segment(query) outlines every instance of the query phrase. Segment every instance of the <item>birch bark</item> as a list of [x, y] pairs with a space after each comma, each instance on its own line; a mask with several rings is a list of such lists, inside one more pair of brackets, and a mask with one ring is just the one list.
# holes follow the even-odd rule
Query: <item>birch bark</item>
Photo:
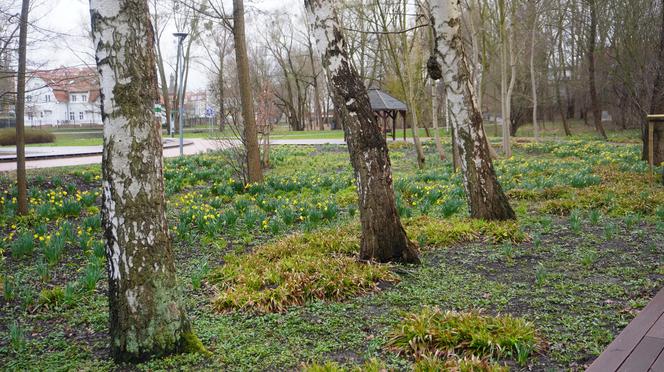
[[184, 309], [179, 300], [179, 292], [176, 285], [175, 267], [165, 214], [161, 129], [154, 116], [153, 105], [158, 100], [153, 31], [149, 18], [148, 6], [146, 0], [90, 0], [90, 10], [98, 70], [100, 74], [104, 141], [102, 171], [103, 175], [102, 217], [108, 264], [110, 329], [112, 354], [116, 360], [134, 362], [189, 349], [192, 341], [196, 341]]
[[408, 239], [398, 216], [392, 184], [391, 168], [386, 141], [371, 109], [366, 87], [350, 60], [339, 21], [331, 0], [304, 0], [307, 18], [311, 26], [323, 67], [326, 71], [336, 110], [343, 124], [345, 137], [355, 175], [362, 230], [360, 258], [364, 260], [374, 260], [380, 262], [392, 261], [414, 263], [419, 263], [415, 245]]
[[460, 0], [437, 0], [432, 3], [433, 23], [437, 39], [437, 57], [441, 62], [449, 105], [449, 119], [454, 132], [454, 137], [460, 152], [461, 168], [466, 192], [472, 217], [490, 220], [499, 220], [514, 219], [515, 215], [496, 177], [483, 129], [483, 121], [476, 102], [468, 65], [463, 48], [463, 43], [459, 30], [461, 22]]

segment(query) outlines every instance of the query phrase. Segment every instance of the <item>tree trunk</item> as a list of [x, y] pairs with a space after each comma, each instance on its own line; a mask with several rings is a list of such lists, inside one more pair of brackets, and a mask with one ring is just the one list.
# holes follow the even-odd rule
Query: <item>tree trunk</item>
[[515, 35], [512, 22], [512, 18], [509, 18], [508, 29], [508, 47], [510, 66], [510, 80], [506, 97], [506, 116], [505, 120], [506, 124], [504, 124], [508, 134], [505, 138], [506, 139], [505, 143], [507, 147], [505, 151], [505, 154], [508, 158], [512, 156], [511, 141], [511, 136], [516, 135], [517, 127], [512, 128], [512, 119], [511, 114], [513, 93], [516, 80], [517, 57], [514, 48], [514, 39]]
[[449, 103], [446, 91], [445, 96], [444, 112], [446, 123], [446, 130], [450, 132], [453, 162], [453, 169], [455, 173], [461, 169], [461, 161], [454, 130], [450, 130], [450, 123], [451, 121], [449, 111]]
[[445, 160], [446, 157], [440, 136], [439, 128], [438, 123], [438, 105], [437, 84], [437, 80], [431, 80], [432, 90], [432, 125], [434, 133], [434, 137], [437, 151], [439, 155], [440, 160]]
[[[380, 13], [382, 31], [386, 33], [387, 47], [395, 72], [406, 97], [406, 103], [410, 109], [411, 123], [411, 131], [416, 152], [418, 167], [422, 169], [425, 163], [425, 156], [419, 136], [419, 125], [416, 111], [414, 84], [411, 73], [410, 58], [397, 55], [397, 49], [394, 41], [389, 33], [388, 26], [389, 23], [383, 10], [380, 6], [380, 2], [376, 2], [377, 8]], [[407, 50], [408, 41], [406, 33], [400, 35], [402, 50]], [[405, 14], [400, 17], [402, 25], [406, 25]], [[406, 128], [406, 121], [404, 116], [404, 128]]]
[[437, 44], [437, 57], [441, 62], [449, 103], [449, 115], [459, 149], [465, 190], [469, 201], [470, 213], [473, 218], [492, 220], [501, 220], [514, 219], [515, 215], [497, 179], [484, 135], [482, 117], [477, 107], [471, 80], [459, 28], [461, 23], [460, 0], [437, 0], [433, 2], [432, 21], [440, 40]]
[[220, 132], [224, 132], [226, 124], [225, 93], [225, 88], [224, 67], [224, 53], [219, 51], [219, 57], [220, 61], [219, 65], [220, 67], [218, 73], [217, 79], [218, 89], [218, 102], [219, 110], [218, 114], [219, 118], [219, 128]]
[[235, 52], [237, 65], [238, 83], [240, 88], [245, 146], [246, 146], [248, 179], [248, 183], [262, 182], [263, 176], [260, 161], [260, 154], [254, 110], [253, 94], [251, 88], [249, 62], [246, 44], [243, 0], [233, 0], [233, 33], [235, 45]]
[[598, 133], [606, 140], [608, 139], [601, 120], [601, 110], [596, 88], [595, 63], [595, 55], [597, 32], [597, 12], [595, 0], [587, 0], [590, 8], [590, 27], [588, 39], [588, 63], [589, 91], [592, 109], [594, 125]]
[[532, 9], [533, 21], [531, 31], [530, 60], [531, 89], [533, 106], [532, 113], [533, 128], [535, 141], [539, 141], [540, 137], [539, 125], [537, 119], [538, 98], [537, 93], [537, 82], [535, 70], [535, 45], [537, 26], [537, 18], [538, 20], [537, 7], [535, 1], [531, 1], [532, 5]]
[[364, 260], [374, 260], [380, 262], [392, 261], [414, 263], [419, 263], [415, 245], [408, 239], [398, 216], [392, 184], [391, 168], [386, 141], [371, 109], [367, 92], [361, 78], [351, 63], [336, 12], [330, 0], [305, 0], [308, 17], [323, 63], [328, 75], [329, 85], [336, 108], [343, 123], [345, 136], [356, 179], [362, 234], [360, 258]]
[[508, 89], [507, 74], [509, 41], [506, 11], [506, 5], [504, 0], [499, 0], [498, 4], [500, 12], [500, 32], [501, 74], [501, 99], [502, 133], [502, 143], [503, 153], [507, 158], [511, 157], [510, 130], [510, 103], [508, 97]]
[[159, 14], [158, 5], [156, 1], [153, 1], [154, 11], [153, 17], [155, 33], [155, 46], [156, 58], [160, 82], [161, 94], [164, 104], [164, 108], [166, 119], [166, 127], [170, 135], [171, 133], [171, 110], [170, 99], [168, 89], [168, 81], [166, 78], [163, 56], [160, 45], [161, 39], [160, 35], [163, 28], [160, 29], [159, 25], [157, 24], [160, 18]]
[[165, 114], [166, 118], [166, 128], [170, 134], [171, 128], [171, 120], [170, 113], [171, 115], [170, 103], [170, 99], [168, 91], [168, 85], [163, 64], [163, 60], [161, 56], [160, 48], [157, 46], [157, 56], [158, 64], [157, 62], [161, 84], [161, 93], [163, 98]]
[[[650, 109], [650, 114], [664, 114], [664, 9], [662, 10], [662, 22], [660, 26], [660, 41], [658, 53], [658, 57], [656, 63], [656, 75], [653, 87], [652, 99]], [[653, 151], [655, 164], [662, 164], [664, 161], [664, 124], [660, 123], [655, 126], [653, 137]], [[643, 149], [644, 160], [648, 159], [648, 134], [646, 129], [644, 137], [644, 144]], [[664, 0], [661, 0], [662, 6], [664, 8]], [[664, 174], [662, 180], [664, 183]]]
[[567, 119], [568, 117], [568, 111], [569, 91], [570, 90], [566, 89], [566, 96], [564, 104], [563, 103], [560, 91], [561, 89], [560, 85], [561, 75], [560, 71], [562, 70], [562, 75], [565, 79], [566, 69], [566, 65], [563, 54], [563, 36], [564, 34], [561, 30], [560, 32], [558, 43], [559, 65], [557, 69], [558, 71], [555, 75], [555, 83], [556, 97], [560, 113], [564, 131], [566, 136], [572, 136], [569, 123]]
[[28, 213], [27, 193], [27, 181], [25, 151], [25, 131], [24, 127], [25, 109], [25, 91], [26, 69], [27, 42], [28, 20], [28, 16], [30, 8], [29, 0], [22, 0], [19, 31], [19, 53], [17, 83], [17, 97], [15, 106], [16, 124], [16, 144], [17, 166], [17, 215], [25, 215]]
[[154, 357], [191, 349], [198, 341], [194, 335], [184, 309], [179, 301], [180, 295], [176, 285], [174, 257], [169, 239], [165, 208], [161, 131], [154, 118], [153, 107], [158, 98], [155, 65], [153, 30], [150, 23], [146, 0], [123, 0], [116, 2], [92, 0], [90, 5], [97, 64], [100, 75], [104, 129], [102, 217], [108, 262], [110, 330], [112, 354], [116, 361], [138, 362]]

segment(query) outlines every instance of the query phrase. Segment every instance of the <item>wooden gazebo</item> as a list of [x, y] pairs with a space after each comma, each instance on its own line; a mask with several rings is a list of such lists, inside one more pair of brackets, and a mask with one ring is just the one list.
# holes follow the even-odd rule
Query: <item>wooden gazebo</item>
[[396, 140], [396, 125], [398, 117], [401, 116], [403, 121], [403, 138], [406, 139], [406, 115], [408, 111], [408, 107], [402, 102], [383, 91], [373, 88], [368, 90], [371, 107], [378, 120], [379, 124], [382, 128], [384, 134], [387, 138], [388, 118], [392, 118], [392, 134], [393, 140]]

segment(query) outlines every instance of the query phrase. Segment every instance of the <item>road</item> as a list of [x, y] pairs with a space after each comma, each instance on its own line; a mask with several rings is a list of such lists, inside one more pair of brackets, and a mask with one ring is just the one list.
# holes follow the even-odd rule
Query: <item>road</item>
[[[43, 153], [52, 153], [61, 156], [50, 159], [26, 160], [26, 168], [31, 169], [48, 168], [79, 165], [100, 164], [102, 159], [100, 152], [100, 146], [79, 146], [69, 148], [47, 147], [38, 147], [39, 151]], [[189, 139], [190, 144], [184, 147], [184, 155], [193, 155], [215, 150], [232, 145], [235, 142], [201, 139]], [[301, 140], [273, 140], [270, 144], [279, 145], [303, 145], [326, 144], [344, 144], [345, 142], [341, 139], [303, 139]], [[0, 162], [0, 172], [12, 171], [16, 170], [16, 162]], [[175, 157], [179, 156], [179, 147], [170, 147], [164, 149], [164, 157]], [[82, 153], [97, 153], [96, 155], [76, 156]]]

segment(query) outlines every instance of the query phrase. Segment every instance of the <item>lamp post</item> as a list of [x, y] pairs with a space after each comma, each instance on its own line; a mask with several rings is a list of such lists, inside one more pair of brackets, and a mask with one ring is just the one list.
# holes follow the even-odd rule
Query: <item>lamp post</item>
[[184, 59], [183, 52], [183, 40], [187, 37], [188, 33], [175, 33], [173, 34], [178, 40], [178, 44], [177, 57], [179, 68], [178, 96], [179, 106], [178, 110], [179, 126], [179, 130], [180, 138], [179, 143], [180, 155], [183, 156], [184, 132], [184, 91], [183, 87], [184, 79], [184, 61], [180, 59]]

